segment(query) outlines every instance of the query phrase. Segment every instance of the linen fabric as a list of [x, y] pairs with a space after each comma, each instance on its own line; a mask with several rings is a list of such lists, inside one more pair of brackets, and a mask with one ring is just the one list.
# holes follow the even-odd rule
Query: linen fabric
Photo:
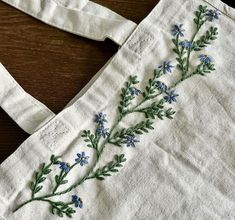
[[[48, 204], [40, 201], [30, 203], [14, 213], [12, 211], [17, 205], [30, 198], [31, 192], [29, 188], [29, 184], [42, 163], [47, 162], [52, 154], [61, 155], [64, 161], [73, 161], [77, 153], [84, 151], [90, 156], [88, 165], [68, 176], [69, 182], [73, 183], [92, 166], [95, 160], [95, 154], [93, 149], [87, 148], [81, 136], [82, 131], [88, 129], [94, 129], [94, 114], [101, 112], [107, 113], [108, 125], [114, 123], [118, 116], [116, 110], [120, 100], [120, 91], [129, 76], [135, 74], [139, 76], [141, 88], [152, 75], [153, 70], [166, 60], [176, 60], [173, 51], [171, 28], [176, 23], [183, 23], [188, 37], [192, 36], [194, 28], [193, 17], [199, 5], [206, 5], [210, 8], [219, 10], [221, 14], [220, 18], [216, 23], [219, 33], [218, 39], [206, 50], [213, 58], [217, 70], [205, 77], [197, 75], [183, 82], [175, 88], [179, 95], [178, 100], [174, 107], [177, 112], [173, 120], [156, 120], [154, 124], [155, 130], [140, 137], [140, 141], [135, 148], [107, 146], [97, 167], [101, 167], [116, 154], [125, 153], [127, 160], [121, 170], [116, 174], [108, 178], [104, 181], [90, 180], [72, 191], [69, 195], [78, 194], [83, 200], [85, 206], [74, 215], [74, 219], [94, 220], [153, 219], [201, 219], [235, 219], [235, 142], [234, 138], [235, 130], [235, 102], [234, 98], [235, 86], [234, 66], [235, 50], [234, 38], [235, 22], [235, 10], [218, 0], [180, 0], [176, 1], [166, 0], [161, 0], [152, 11], [136, 28], [133, 23], [115, 16], [114, 20], [110, 19], [105, 15], [103, 21], [99, 15], [95, 18], [101, 22], [93, 34], [86, 27], [97, 21], [85, 20], [81, 27], [87, 31], [85, 36], [79, 31], [75, 33], [94, 39], [103, 39], [100, 34], [105, 32], [114, 34], [112, 38], [121, 45], [120, 49], [85, 88], [59, 114], [55, 115], [42, 104], [38, 104], [45, 114], [38, 114], [34, 106], [30, 104], [31, 96], [22, 95], [27, 102], [29, 113], [20, 119], [13, 117], [19, 124], [31, 117], [38, 120], [38, 125], [34, 122], [32, 127], [25, 125], [32, 134], [13, 154], [0, 165], [0, 219], [6, 220], [17, 220], [21, 219], [32, 220], [58, 219], [59, 217], [50, 213]], [[37, 16], [47, 23], [55, 22], [55, 26], [71, 32], [72, 27], [80, 26], [79, 21], [76, 16], [63, 17], [53, 13], [66, 13], [56, 10], [46, 10], [43, 17]], [[18, 92], [17, 85], [13, 90], [9, 90], [7, 71], [1, 65], [0, 72], [0, 83], [5, 86], [0, 89], [1, 106], [8, 110], [7, 102], [14, 107], [14, 91]], [[73, 1], [56, 1], [55, 8], [60, 5], [79, 14], [90, 9], [91, 2], [81, 1], [81, 5]], [[142, 119], [140, 115], [134, 114], [122, 122], [121, 127], [126, 127]], [[164, 81], [170, 85], [179, 77], [179, 71], [175, 69], [174, 74], [165, 76]], [[42, 193], [48, 192], [54, 180], [54, 175], [49, 175]], [[30, 3], [36, 11], [43, 12], [45, 2], [41, 0], [42, 4]], [[117, 20], [126, 24], [127, 29], [115, 29]], [[9, 3], [22, 10], [19, 1], [14, 0]], [[107, 20], [114, 25], [111, 33], [106, 26]], [[198, 57], [193, 57], [191, 65], [197, 65], [199, 61]], [[22, 112], [23, 106], [16, 104], [17, 111]], [[31, 10], [28, 6], [24, 11], [32, 15]], [[68, 194], [59, 197], [68, 200]], [[68, 21], [71, 29], [64, 28]]]

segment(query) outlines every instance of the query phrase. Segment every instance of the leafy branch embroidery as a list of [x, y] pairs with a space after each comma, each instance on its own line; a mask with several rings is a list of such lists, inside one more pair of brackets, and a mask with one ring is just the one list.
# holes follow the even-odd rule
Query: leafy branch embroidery
[[[183, 39], [186, 29], [183, 29], [183, 24], [177, 24], [173, 26], [172, 31], [174, 48], [172, 49], [176, 54], [177, 67], [181, 73], [181, 77], [170, 87], [158, 79], [163, 75], [168, 74], [172, 74], [174, 67], [171, 61], [164, 61], [158, 68], [153, 71], [153, 75], [148, 81], [143, 92], [138, 87], [139, 81], [137, 76], [130, 76], [124, 86], [121, 90], [117, 121], [109, 129], [106, 124], [108, 123], [106, 114], [102, 113], [96, 114], [94, 120], [96, 127], [94, 133], [90, 130], [84, 130], [81, 135], [88, 148], [94, 149], [95, 154], [93, 159], [94, 163], [82, 177], [69, 186], [64, 190], [59, 190], [62, 185], [69, 185], [68, 176], [72, 170], [78, 166], [83, 167], [89, 163], [90, 156], [83, 152], [78, 153], [73, 164], [61, 160], [61, 157], [52, 155], [48, 164], [43, 164], [38, 172], [35, 173], [35, 179], [30, 183], [31, 194], [31, 198], [18, 206], [13, 212], [15, 212], [27, 204], [36, 201], [47, 202], [51, 207], [51, 213], [63, 218], [63, 216], [72, 217], [76, 210], [75, 208], [83, 208], [83, 201], [78, 195], [71, 195], [70, 200], [66, 202], [51, 200], [55, 197], [70, 193], [73, 189], [77, 189], [80, 185], [89, 180], [94, 179], [102, 181], [120, 171], [126, 161], [125, 154], [114, 155], [113, 159], [104, 166], [99, 167], [99, 162], [103, 152], [107, 146], [112, 146], [121, 147], [123, 146], [135, 148], [140, 140], [140, 136], [153, 130], [154, 120], [157, 119], [164, 120], [165, 118], [172, 119], [176, 113], [171, 106], [177, 99], [178, 95], [174, 88], [182, 82], [196, 75], [200, 75], [204, 76], [215, 70], [215, 65], [211, 56], [206, 54], [200, 54], [199, 57], [200, 64], [196, 66], [193, 71], [190, 67], [191, 53], [201, 51], [213, 42], [218, 37], [218, 29], [212, 26], [201, 36], [197, 38], [198, 32], [207, 22], [211, 22], [217, 20], [221, 14], [218, 11], [210, 10], [205, 6], [200, 5], [195, 14], [196, 16], [194, 20], [196, 27], [195, 32], [190, 40]], [[58, 172], [54, 177], [54, 183], [50, 192], [40, 196], [38, 195], [47, 179], [47, 176], [52, 173], [52, 166], [57, 166]], [[120, 122], [130, 114], [143, 114], [146, 119], [128, 127], [120, 128]], [[137, 104], [132, 103], [139, 96]]]

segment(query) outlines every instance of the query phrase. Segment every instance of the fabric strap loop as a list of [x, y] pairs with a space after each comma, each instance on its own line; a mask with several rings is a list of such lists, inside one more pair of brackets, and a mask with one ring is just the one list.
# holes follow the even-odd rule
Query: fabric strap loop
[[46, 123], [56, 115], [43, 104], [34, 98], [24, 91], [8, 72], [0, 62], [0, 105], [13, 120], [25, 131], [30, 134], [34, 133], [38, 129]]
[[134, 30], [137, 25], [133, 22], [124, 18], [123, 17], [104, 7], [90, 1], [84, 0], [81, 1], [55, 0], [3, 0], [2, 1], [7, 3], [32, 16], [48, 24], [68, 32], [92, 39], [94, 40], [103, 41], [107, 38], [111, 39], [113, 41], [119, 45], [122, 45]]

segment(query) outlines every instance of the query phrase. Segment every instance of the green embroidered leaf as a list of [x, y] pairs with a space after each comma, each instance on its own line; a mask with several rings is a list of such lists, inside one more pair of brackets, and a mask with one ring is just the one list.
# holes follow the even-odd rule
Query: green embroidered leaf
[[41, 171], [35, 173], [35, 181], [32, 181], [30, 184], [30, 188], [32, 192], [32, 198], [34, 198], [35, 194], [39, 192], [43, 187], [43, 186], [39, 184], [43, 183], [46, 179], [46, 177], [52, 170], [50, 169], [53, 164], [58, 164], [59, 162], [59, 156], [52, 155], [50, 159], [51, 162], [47, 165], [44, 162], [41, 166]]
[[179, 45], [180, 44], [179, 41], [179, 36], [176, 36], [176, 38], [172, 40], [175, 46], [175, 48], [173, 48], [173, 50], [177, 55], [176, 59], [178, 63], [177, 66], [178, 69], [182, 71], [182, 76], [184, 77], [186, 75], [187, 65], [187, 60], [184, 56], [186, 53], [184, 48]]
[[60, 164], [61, 161], [59, 159], [62, 157], [58, 156], [52, 155], [50, 159], [52, 164], [56, 165]]
[[34, 192], [35, 194], [40, 191], [43, 187], [44, 186], [39, 186], [35, 188]]
[[171, 108], [170, 108], [166, 110], [165, 113], [165, 117], [167, 117], [169, 119], [173, 119], [173, 116], [176, 112]]
[[149, 100], [153, 98], [157, 95], [158, 91], [155, 85], [156, 85], [156, 81], [159, 77], [163, 75], [163, 71], [159, 70], [157, 70], [155, 69], [153, 73], [153, 78], [150, 78], [144, 92], [142, 94], [144, 98], [144, 100]]
[[130, 76], [128, 81], [125, 83], [125, 87], [121, 89], [121, 99], [118, 108], [119, 112], [121, 116], [125, 114], [129, 105], [131, 104], [131, 102], [135, 97], [132, 93], [131, 95], [131, 90], [132, 86], [139, 83], [138, 79], [137, 81], [137, 76]]
[[65, 180], [61, 181], [61, 184], [65, 184], [68, 183], [68, 180]]
[[211, 43], [211, 41], [215, 40], [216, 38], [217, 40], [218, 32], [218, 28], [214, 27], [211, 27], [207, 32], [206, 30], [206, 34], [200, 37], [200, 39], [195, 42], [194, 42], [193, 46], [193, 50], [198, 51], [202, 50], [204, 48]]
[[136, 134], [143, 134], [143, 132], [148, 133], [148, 130], [153, 130], [154, 128], [152, 126], [153, 122], [149, 120], [145, 120], [147, 121], [143, 121], [139, 123], [134, 126], [127, 128], [128, 129], [123, 128], [120, 132], [116, 132], [113, 138], [125, 138], [126, 136], [130, 136]]
[[203, 63], [203, 64], [198, 65], [197, 70], [192, 74], [198, 74], [204, 76], [207, 74], [208, 74], [215, 70], [215, 65], [212, 63], [207, 64]]
[[95, 178], [102, 181], [105, 180], [105, 177], [111, 176], [113, 172], [114, 173], [119, 172], [118, 168], [122, 167], [122, 162], [123, 164], [126, 160], [125, 155], [123, 154], [119, 155], [115, 155], [114, 160], [110, 162], [105, 166], [96, 170], [93, 176], [89, 178]]
[[114, 134], [112, 138], [109, 139], [109, 143], [121, 147], [122, 145], [122, 144], [126, 143], [126, 141], [127, 137], [132, 136], [138, 135], [142, 135], [144, 133], [148, 133], [149, 131], [154, 129], [154, 127], [152, 127], [153, 122], [149, 120], [147, 120], [136, 124], [136, 125], [130, 127], [126, 129], [127, 128], [124, 128]]
[[38, 181], [38, 183], [42, 183], [45, 179], [46, 181], [46, 177], [41, 177]]
[[204, 6], [200, 5], [198, 9], [199, 10], [195, 12], [196, 18], [195, 16], [194, 21], [197, 26], [197, 30], [199, 30], [202, 25], [206, 22], [206, 18], [205, 15], [207, 11], [207, 6]]
[[63, 202], [51, 202], [53, 201], [50, 202], [51, 206], [51, 210], [52, 214], [57, 215], [60, 217], [63, 217], [65, 215], [70, 218], [72, 218], [72, 215], [77, 212], [72, 208], [68, 206], [73, 204], [67, 203], [69, 204], [67, 204]]
[[172, 117], [175, 113], [176, 112], [171, 109], [173, 108], [165, 109], [164, 108], [164, 104], [167, 102], [163, 99], [162, 99], [158, 102], [154, 102], [149, 106], [141, 109], [137, 109], [136, 112], [144, 113], [146, 118], [156, 119], [156, 117], [162, 120], [166, 117], [170, 119], [174, 118]]
[[90, 130], [85, 130], [83, 131], [81, 136], [83, 137], [85, 142], [87, 143], [87, 147], [97, 149], [97, 145], [99, 140], [99, 137], [93, 134], [92, 134]]

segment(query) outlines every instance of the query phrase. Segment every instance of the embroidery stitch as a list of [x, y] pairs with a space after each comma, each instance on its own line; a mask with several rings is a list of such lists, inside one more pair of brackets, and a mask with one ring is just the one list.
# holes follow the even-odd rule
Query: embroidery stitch
[[[153, 77], [149, 79], [148, 83], [143, 92], [136, 87], [139, 83], [137, 76], [130, 76], [124, 87], [121, 91], [121, 99], [118, 108], [119, 116], [116, 122], [110, 129], [106, 127], [107, 120], [105, 114], [101, 113], [95, 115], [96, 128], [94, 132], [87, 130], [83, 131], [81, 136], [88, 147], [94, 149], [96, 155], [94, 163], [83, 177], [66, 189], [62, 191], [58, 191], [59, 187], [68, 183], [67, 177], [70, 173], [72, 169], [79, 165], [82, 167], [88, 163], [90, 157], [84, 152], [78, 153], [75, 159], [75, 163], [71, 165], [67, 162], [61, 161], [61, 157], [52, 155], [48, 165], [43, 164], [40, 172], [36, 172], [35, 179], [31, 184], [31, 188], [32, 194], [31, 199], [18, 206], [13, 212], [15, 212], [27, 204], [36, 201], [48, 202], [51, 206], [51, 212], [61, 217], [66, 216], [71, 217], [77, 211], [71, 207], [79, 208], [83, 208], [83, 201], [78, 195], [71, 195], [71, 201], [67, 202], [58, 201], [58, 202], [53, 201], [49, 198], [66, 194], [70, 192], [89, 179], [96, 179], [101, 181], [115, 173], [122, 167], [126, 160], [124, 154], [114, 156], [114, 159], [102, 167], [97, 169], [102, 154], [105, 148], [109, 145], [114, 145], [118, 147], [126, 146], [135, 148], [140, 140], [138, 137], [154, 129], [153, 124], [153, 120], [157, 118], [163, 120], [164, 118], [173, 119], [175, 112], [169, 105], [177, 101], [178, 94], [173, 90], [177, 85], [197, 74], [203, 76], [215, 70], [215, 65], [211, 56], [204, 54], [198, 56], [200, 63], [192, 73], [189, 72], [190, 53], [199, 51], [206, 47], [212, 41], [216, 39], [218, 32], [217, 27], [211, 27], [205, 34], [195, 41], [197, 34], [203, 25], [208, 21], [213, 21], [218, 19], [220, 14], [216, 11], [208, 10], [206, 6], [200, 5], [195, 17], [196, 31], [191, 40], [185, 40], [181, 41], [181, 37], [184, 37], [186, 30], [183, 29], [183, 24], [173, 26], [172, 34], [175, 38], [172, 41], [175, 46], [173, 50], [177, 55], [176, 59], [178, 63], [177, 67], [181, 72], [181, 78], [170, 87], [158, 79], [163, 75], [171, 73], [174, 68], [170, 61], [166, 61], [153, 72]], [[43, 187], [42, 183], [46, 181], [46, 177], [53, 171], [50, 169], [52, 165], [58, 166], [60, 173], [55, 176], [55, 185], [51, 193], [41, 196], [36, 197], [35, 195], [40, 192]], [[119, 128], [119, 124], [123, 118], [134, 113], [139, 113], [144, 114], [146, 119], [128, 128]], [[142, 96], [142, 101], [135, 105], [131, 102], [138, 96]]]

